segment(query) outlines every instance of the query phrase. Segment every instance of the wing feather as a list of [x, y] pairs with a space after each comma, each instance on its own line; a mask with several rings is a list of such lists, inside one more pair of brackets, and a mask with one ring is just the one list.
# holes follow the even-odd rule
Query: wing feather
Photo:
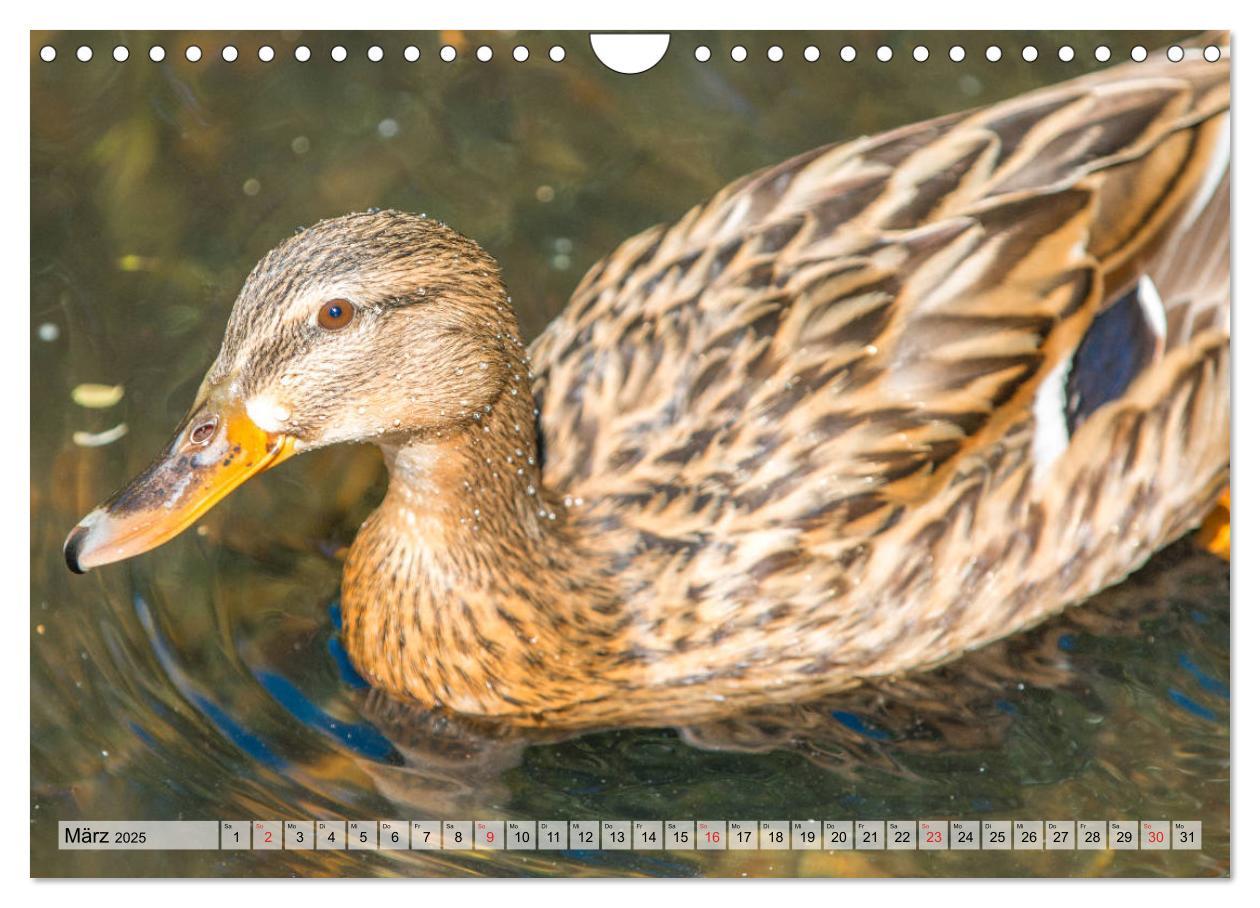
[[[532, 348], [547, 456], [546, 479], [554, 487], [604, 502], [605, 515], [659, 537], [704, 539], [720, 526], [723, 534], [827, 526], [840, 535], [867, 535], [893, 523], [901, 511], [948, 481], [965, 452], [998, 439], [1029, 407], [1038, 382], [1075, 347], [1097, 310], [1111, 294], [1168, 256], [1169, 238], [1183, 233], [1183, 250], [1221, 282], [1220, 231], [1184, 223], [1189, 208], [1216, 219], [1229, 201], [1211, 186], [1203, 198], [1228, 112], [1228, 63], [1186, 62], [1121, 66], [970, 114], [958, 114], [805, 154], [737, 181], [670, 227], [656, 227], [629, 240], [585, 276], [568, 307]], [[1201, 318], [1187, 307], [1178, 325]], [[1192, 285], [1177, 297], [1202, 298]]]

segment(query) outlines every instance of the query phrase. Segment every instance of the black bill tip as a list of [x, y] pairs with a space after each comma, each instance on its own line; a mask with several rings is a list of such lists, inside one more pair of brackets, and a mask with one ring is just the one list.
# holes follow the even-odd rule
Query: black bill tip
[[69, 570], [77, 574], [86, 574], [86, 569], [81, 566], [79, 560], [80, 553], [89, 530], [86, 526], [78, 525], [71, 531], [66, 540], [63, 548], [63, 552], [66, 564]]

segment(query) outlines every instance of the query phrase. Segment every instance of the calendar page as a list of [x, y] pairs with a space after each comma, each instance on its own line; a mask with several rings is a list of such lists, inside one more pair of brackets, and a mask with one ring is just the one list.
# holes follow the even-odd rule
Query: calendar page
[[852, 31], [837, 11], [821, 30], [30, 31], [30, 875], [37, 877], [1221, 877], [1230, 876], [1230, 33], [1223, 31]]

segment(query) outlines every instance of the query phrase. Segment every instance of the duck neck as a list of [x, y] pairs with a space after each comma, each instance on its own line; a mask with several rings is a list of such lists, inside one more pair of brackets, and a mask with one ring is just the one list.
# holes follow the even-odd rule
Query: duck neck
[[605, 589], [605, 574], [570, 519], [562, 501], [543, 485], [536, 442], [534, 404], [526, 387], [508, 388], [497, 402], [458, 430], [423, 434], [382, 446], [391, 479], [382, 506], [365, 522], [348, 556], [343, 581], [344, 638], [349, 654], [361, 673], [377, 687], [424, 704], [486, 715], [514, 714], [585, 696], [591, 680], [587, 659], [607, 657], [617, 632], [617, 611]]
[[[535, 428], [534, 402], [525, 388], [507, 389], [496, 403], [475, 414], [469, 422], [455, 429], [418, 434], [395, 444], [381, 445], [391, 480], [382, 509], [405, 537], [422, 542], [436, 561], [448, 557], [462, 566], [462, 572], [475, 565], [478, 574], [489, 574], [523, 559], [531, 562], [540, 548], [547, 549], [560, 528], [564, 508], [557, 510], [555, 497], [543, 486]], [[458, 581], [465, 584], [474, 578], [461, 576]]]

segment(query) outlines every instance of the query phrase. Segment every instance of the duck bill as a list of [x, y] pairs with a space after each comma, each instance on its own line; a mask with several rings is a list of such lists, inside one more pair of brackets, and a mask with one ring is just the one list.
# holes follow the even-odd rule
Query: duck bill
[[70, 532], [63, 549], [68, 568], [77, 573], [147, 552], [178, 535], [249, 478], [283, 462], [294, 453], [293, 437], [260, 429], [236, 401], [217, 402], [209, 399], [193, 408], [166, 449], [145, 471], [87, 516]]

